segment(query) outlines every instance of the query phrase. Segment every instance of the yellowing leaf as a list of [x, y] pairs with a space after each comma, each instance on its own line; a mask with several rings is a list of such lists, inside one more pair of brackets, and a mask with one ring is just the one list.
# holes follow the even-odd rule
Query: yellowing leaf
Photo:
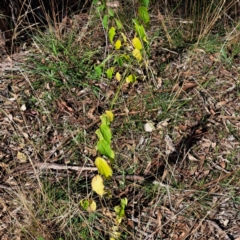
[[126, 77], [126, 82], [129, 83], [134, 83], [136, 80], [136, 76], [134, 75], [128, 75], [130, 76]]
[[111, 167], [110, 167], [105, 159], [98, 157], [97, 157], [95, 161], [95, 164], [98, 169], [99, 173], [105, 176], [106, 177], [111, 177], [113, 172], [112, 171]]
[[114, 118], [114, 115], [112, 111], [107, 111], [109, 110], [105, 111], [107, 117], [110, 122], [112, 122]]
[[89, 212], [95, 211], [97, 206], [96, 207], [96, 202], [92, 199], [84, 199], [83, 201], [83, 198], [80, 202], [80, 204], [83, 208], [83, 209], [88, 211]]
[[102, 114], [100, 117], [102, 124], [106, 125], [110, 125], [110, 122], [106, 114]]
[[120, 49], [122, 44], [121, 45], [121, 40], [117, 40], [115, 44], [115, 49], [118, 50]]
[[92, 187], [93, 191], [97, 192], [96, 193], [102, 197], [105, 191], [104, 190], [104, 186], [102, 177], [100, 175], [96, 175], [92, 180]]
[[142, 59], [142, 56], [140, 50], [138, 49], [134, 49], [132, 53], [133, 56], [139, 61], [143, 60]]
[[121, 232], [120, 234], [119, 227], [117, 226], [113, 226], [112, 229], [111, 233], [110, 231], [111, 236], [110, 240], [115, 240], [120, 238], [121, 236]]
[[87, 211], [89, 212], [96, 211], [97, 205], [96, 207], [96, 202], [92, 199], [89, 200], [89, 205]]
[[135, 49], [142, 50], [142, 45], [140, 40], [138, 40], [140, 39], [136, 37], [132, 39], [132, 43]]
[[118, 71], [115, 76], [115, 77], [117, 80], [118, 81], [122, 80], [121, 79], [121, 75]]
[[18, 152], [17, 155], [17, 159], [22, 163], [28, 162], [27, 161], [27, 157], [24, 153]]
[[121, 32], [121, 34], [123, 38], [124, 42], [128, 41], [127, 40], [127, 38], [125, 34]]
[[127, 206], [128, 200], [127, 198], [123, 198], [122, 200], [121, 198], [121, 202], [120, 205], [114, 207], [114, 209], [116, 213], [117, 217], [116, 215], [116, 223], [119, 224], [120, 224], [123, 219], [124, 219], [125, 215], [125, 207]]

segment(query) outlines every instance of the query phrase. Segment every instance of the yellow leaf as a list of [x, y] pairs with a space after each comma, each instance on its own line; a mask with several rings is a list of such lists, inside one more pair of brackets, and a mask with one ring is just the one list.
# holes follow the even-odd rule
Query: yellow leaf
[[87, 211], [89, 212], [96, 211], [97, 205], [96, 207], [96, 202], [92, 199], [89, 200], [89, 205]]
[[114, 113], [113, 115], [112, 111], [107, 111], [109, 110], [105, 111], [107, 117], [110, 122], [112, 122], [114, 118]]
[[121, 75], [118, 71], [115, 76], [118, 81], [122, 80], [121, 79]]
[[126, 78], [126, 83], [131, 83], [132, 81], [131, 75], [127, 77]]
[[118, 50], [120, 49], [122, 44], [121, 45], [121, 40], [117, 40], [115, 44], [115, 49]]
[[97, 192], [96, 193], [102, 197], [105, 191], [104, 190], [104, 186], [102, 177], [100, 175], [96, 175], [92, 180], [92, 187], [93, 191]]
[[111, 177], [113, 172], [112, 171], [111, 167], [108, 164], [106, 160], [100, 157], [97, 157], [95, 161], [95, 164], [98, 169], [99, 173], [105, 176], [106, 177]]
[[140, 50], [138, 49], [134, 49], [132, 53], [133, 56], [139, 61], [143, 60], [142, 59], [142, 56]]
[[141, 50], [143, 48], [140, 40], [138, 40], [140, 39], [136, 37], [132, 39], [132, 43], [135, 49]]

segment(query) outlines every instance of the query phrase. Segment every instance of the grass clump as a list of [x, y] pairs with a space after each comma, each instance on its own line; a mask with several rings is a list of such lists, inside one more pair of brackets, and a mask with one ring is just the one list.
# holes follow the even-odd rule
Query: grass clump
[[93, 60], [94, 53], [82, 48], [81, 46], [78, 46], [74, 39], [74, 35], [67, 36], [62, 39], [58, 39], [52, 34], [46, 34], [35, 38], [35, 42], [36, 50], [38, 53], [38, 58], [34, 57], [33, 61], [30, 59], [29, 63], [32, 65], [33, 73], [38, 75], [41, 78], [34, 84], [38, 84], [38, 82], [45, 83], [50, 83], [57, 87], [69, 88], [72, 87], [82, 87], [88, 85], [88, 81], [93, 75]]

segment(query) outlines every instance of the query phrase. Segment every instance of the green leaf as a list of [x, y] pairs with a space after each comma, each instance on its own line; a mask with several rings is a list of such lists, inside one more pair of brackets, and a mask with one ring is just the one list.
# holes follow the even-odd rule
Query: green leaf
[[108, 69], [107, 70], [106, 72], [108, 79], [112, 79], [113, 74], [114, 70], [114, 67], [112, 67]]
[[146, 38], [146, 33], [144, 28], [143, 25], [140, 25], [137, 20], [134, 19], [133, 21], [135, 25], [135, 30], [140, 38], [140, 39], [144, 39], [145, 36]]
[[104, 140], [104, 138], [100, 130], [101, 129], [97, 129], [95, 132], [96, 135], [98, 136], [99, 140]]
[[105, 141], [106, 140], [110, 145], [112, 137], [111, 131], [109, 127], [109, 126], [102, 124], [100, 126], [100, 130]]
[[114, 17], [115, 13], [114, 13], [113, 9], [109, 8], [108, 7], [108, 12], [109, 16]]
[[85, 199], [86, 200], [81, 199], [83, 200], [80, 200], [80, 204], [83, 209], [86, 210], [88, 209], [89, 205], [89, 201]]
[[146, 7], [150, 6], [149, 5], [149, 0], [140, 0], [141, 4]]
[[121, 30], [123, 27], [122, 23], [120, 23], [122, 22], [117, 19], [115, 19], [116, 24], [119, 30]]
[[149, 15], [148, 10], [145, 6], [140, 6], [138, 9], [138, 14], [140, 18], [141, 20], [142, 18], [142, 20], [145, 24], [149, 23], [150, 19]]
[[110, 144], [105, 140], [104, 139], [99, 141], [98, 141], [97, 145], [97, 149], [100, 153], [101, 154], [105, 156], [111, 158], [109, 159], [114, 160], [115, 156], [114, 152], [111, 148]]
[[148, 45], [149, 43], [147, 39], [145, 35], [143, 38], [143, 41], [147, 43]]
[[102, 75], [102, 68], [99, 66], [95, 66], [94, 70], [98, 78], [99, 77]]
[[103, 26], [106, 30], [108, 27], [108, 19], [109, 19], [108, 15], [104, 15], [103, 20], [102, 24], [103, 22]]
[[96, 11], [97, 9], [97, 16], [98, 16], [102, 15], [100, 13], [104, 11], [106, 7], [103, 3], [102, 5], [97, 6]]
[[97, 157], [95, 161], [95, 164], [98, 169], [99, 173], [106, 177], [107, 178], [112, 176], [113, 172], [111, 168], [105, 159], [101, 158], [102, 157]]
[[96, 5], [98, 2], [98, 0], [93, 0], [93, 4]]
[[125, 207], [128, 203], [128, 199], [127, 198], [123, 198], [122, 200], [121, 198], [121, 206], [125, 208]]
[[113, 27], [111, 27], [108, 33], [109, 39], [111, 43], [113, 43], [113, 39], [116, 33], [115, 28]]
[[121, 56], [117, 55], [116, 57], [115, 55], [114, 62], [115, 63], [117, 63], [121, 68], [123, 65], [123, 60]]

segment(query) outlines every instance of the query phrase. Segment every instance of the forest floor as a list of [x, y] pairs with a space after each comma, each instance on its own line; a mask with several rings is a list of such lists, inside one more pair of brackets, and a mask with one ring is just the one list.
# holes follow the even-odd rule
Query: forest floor
[[[100, 22], [91, 24], [85, 14], [87, 25], [76, 34], [82, 39], [70, 41], [68, 33], [58, 41], [53, 36], [47, 43], [46, 32], [39, 39], [35, 38], [30, 46], [12, 55], [4, 55], [1, 60], [0, 69], [0, 239], [107, 239], [111, 236], [116, 239], [116, 232], [122, 235], [118, 239], [209, 239], [240, 240], [240, 76], [240, 47], [239, 34], [232, 29], [223, 35], [211, 32], [196, 45], [190, 44], [170, 49], [168, 39], [154, 17], [150, 20], [152, 24], [148, 32], [150, 43], [148, 69], [134, 63], [132, 67], [139, 75], [138, 81], [134, 84], [110, 80], [103, 73], [98, 77], [93, 67], [102, 62], [106, 53], [117, 54], [106, 42], [106, 37]], [[116, 157], [113, 167], [113, 177], [105, 182], [106, 195], [101, 198], [91, 191], [91, 181], [96, 173], [94, 161], [97, 155], [96, 148], [97, 137], [95, 133], [100, 123], [100, 117], [105, 111], [111, 109], [114, 114], [114, 120], [111, 124], [113, 147]], [[125, 198], [128, 200], [123, 221], [116, 227], [114, 207], [120, 204], [120, 200]], [[87, 197], [97, 202], [97, 210], [88, 212], [82, 208], [80, 202]], [[79, 45], [88, 47], [78, 50], [78, 57], [74, 58], [76, 49]]]

